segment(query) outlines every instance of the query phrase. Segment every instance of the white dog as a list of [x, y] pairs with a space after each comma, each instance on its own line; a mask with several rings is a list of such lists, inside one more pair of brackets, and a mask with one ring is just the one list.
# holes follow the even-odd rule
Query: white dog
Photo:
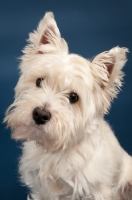
[[104, 114], [108, 112], [111, 102], [118, 92], [122, 84], [123, 72], [121, 71], [126, 62], [126, 54], [129, 49], [116, 47], [110, 50], [97, 55], [92, 61], [90, 61], [75, 54], [69, 54], [66, 41], [62, 39], [58, 28], [54, 19], [53, 13], [49, 12], [44, 17], [39, 24], [37, 30], [29, 35], [29, 43], [23, 51], [24, 55], [22, 56], [20, 65], [21, 75], [15, 90], [16, 94], [14, 103], [9, 107], [5, 121], [13, 130], [12, 138], [23, 141], [23, 153], [20, 162], [19, 170], [22, 182], [29, 187], [31, 193], [28, 199], [41, 200], [132, 200], [132, 158], [122, 149], [108, 124], [104, 120]]

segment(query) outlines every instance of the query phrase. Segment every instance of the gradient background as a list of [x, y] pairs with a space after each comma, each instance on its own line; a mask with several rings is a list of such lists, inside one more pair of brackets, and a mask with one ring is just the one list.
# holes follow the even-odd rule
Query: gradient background
[[[108, 50], [113, 47], [118, 45], [122, 47], [128, 47], [130, 51], [128, 57], [128, 61], [124, 70], [126, 74], [123, 88], [117, 99], [116, 98], [113, 104], [110, 113], [106, 118], [111, 125], [124, 149], [129, 153], [132, 154], [132, 94], [132, 53], [132, 0], [67, 0], [21, 0], [23, 1], [15, 0], [0, 0], [0, 122], [2, 122], [6, 108], [12, 103], [14, 94], [13, 88], [15, 87], [19, 76], [17, 56], [18, 57], [22, 54], [21, 50], [26, 44], [26, 40], [28, 37], [28, 33], [35, 29], [39, 21], [43, 16], [46, 11], [53, 11], [59, 28], [63, 37], [65, 38], [69, 45], [70, 52], [73, 52], [81, 55], [87, 58], [90, 58], [103, 51]], [[0, 200], [26, 200], [28, 190], [19, 183], [19, 177], [17, 173], [18, 159], [21, 153], [20, 144], [19, 142], [15, 142], [10, 139], [10, 130], [5, 130], [5, 124], [1, 124], [0, 127]]]

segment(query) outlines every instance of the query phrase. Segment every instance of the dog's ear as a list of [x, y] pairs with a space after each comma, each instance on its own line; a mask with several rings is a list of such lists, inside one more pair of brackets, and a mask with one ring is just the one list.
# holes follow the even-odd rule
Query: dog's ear
[[[32, 33], [29, 34], [29, 38], [28, 41], [29, 43], [23, 51], [24, 53], [28, 53], [32, 54], [34, 53], [41, 54], [51, 52], [53, 52], [60, 49], [60, 47], [66, 43], [61, 37], [60, 32], [58, 28], [52, 12], [47, 12], [43, 18], [40, 22], [37, 28], [37, 30]], [[66, 44], [65, 45], [66, 47]]]
[[44, 44], [42, 45], [44, 45], [52, 43], [52, 39], [58, 38], [59, 40], [61, 37], [60, 32], [57, 26], [56, 22], [54, 18], [54, 16], [52, 12], [47, 12], [49, 13], [46, 13], [44, 17], [40, 22], [37, 29], [37, 32], [39, 36], [38, 39], [38, 45]]
[[122, 84], [122, 80], [124, 75], [122, 71], [122, 69], [125, 64], [127, 60], [126, 58], [126, 54], [128, 51], [128, 49], [126, 48], [122, 48], [116, 47], [114, 48], [113, 48], [109, 51], [104, 52], [98, 55], [93, 59], [91, 67], [92, 72], [95, 79], [96, 85], [96, 89], [97, 93], [103, 97], [103, 99], [100, 98], [104, 105], [104, 112], [108, 112], [107, 111], [110, 105], [111, 100], [116, 96]]

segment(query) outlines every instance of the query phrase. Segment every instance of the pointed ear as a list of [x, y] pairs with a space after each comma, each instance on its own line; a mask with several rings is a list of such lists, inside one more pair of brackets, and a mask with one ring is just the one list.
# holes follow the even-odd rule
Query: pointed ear
[[49, 13], [46, 13], [44, 17], [40, 22], [38, 26], [37, 31], [40, 37], [38, 39], [38, 44], [41, 44], [39, 45], [44, 44], [42, 45], [48, 44], [51, 42], [50, 39], [54, 38], [52, 39], [56, 38], [60, 39], [61, 37], [60, 33], [55, 20], [54, 17], [53, 13], [51, 12], [47, 12]]
[[105, 105], [105, 111], [106, 113], [108, 108], [109, 108], [111, 100], [116, 96], [122, 84], [123, 74], [122, 69], [125, 64], [127, 60], [126, 58], [126, 54], [128, 51], [128, 49], [126, 48], [115, 47], [109, 51], [104, 52], [98, 55], [93, 59], [92, 64], [92, 72], [96, 82], [98, 86], [97, 86], [101, 93], [100, 95], [104, 96], [103, 97], [103, 102]]
[[41, 54], [46, 53], [51, 51], [55, 51], [53, 50], [60, 45], [62, 41], [59, 29], [58, 28], [52, 12], [47, 12], [43, 18], [40, 22], [38, 26], [37, 30], [32, 33], [29, 34], [29, 40], [28, 38], [29, 45], [27, 45], [23, 52], [26, 53], [36, 53]]
[[104, 52], [98, 55], [93, 59], [92, 63], [100, 68], [100, 70], [106, 71], [104, 72], [106, 73], [108, 77], [108, 79], [107, 81], [113, 80], [111, 81], [116, 81], [117, 78], [118, 80], [122, 77], [119, 77], [121, 73], [121, 70], [125, 64], [127, 60], [126, 57], [126, 53], [129, 52], [127, 48], [124, 48], [116, 47], [114, 48], [113, 48], [109, 51]]

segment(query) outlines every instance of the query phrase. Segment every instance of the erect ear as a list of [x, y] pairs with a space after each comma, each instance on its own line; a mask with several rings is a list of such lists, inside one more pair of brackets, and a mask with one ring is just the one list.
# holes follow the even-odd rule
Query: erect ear
[[58, 28], [52, 12], [47, 12], [43, 18], [40, 22], [38, 26], [37, 30], [32, 33], [29, 34], [29, 40], [28, 38], [29, 45], [27, 45], [23, 52], [26, 53], [40, 53], [40, 54], [49, 52], [54, 50], [61, 45], [62, 41], [59, 29]]
[[44, 44], [42, 45], [48, 44], [52, 41], [50, 41], [51, 38], [51, 40], [56, 38], [60, 39], [61, 37], [60, 33], [55, 20], [54, 17], [53, 13], [51, 12], [47, 12], [49, 13], [46, 13], [44, 17], [40, 22], [38, 26], [37, 31], [39, 35], [38, 42], [39, 45]]
[[114, 47], [116, 48], [113, 48], [109, 51], [104, 52], [98, 55], [93, 59], [92, 63], [92, 67], [91, 67], [93, 75], [97, 84], [96, 87], [101, 92], [100, 97], [101, 95], [103, 96], [103, 100], [102, 100], [105, 106], [104, 107], [106, 113], [108, 108], [109, 108], [111, 100], [116, 96], [122, 84], [122, 82], [123, 74], [122, 69], [125, 64], [127, 60], [126, 58], [126, 54], [128, 51], [128, 49], [126, 48]]

